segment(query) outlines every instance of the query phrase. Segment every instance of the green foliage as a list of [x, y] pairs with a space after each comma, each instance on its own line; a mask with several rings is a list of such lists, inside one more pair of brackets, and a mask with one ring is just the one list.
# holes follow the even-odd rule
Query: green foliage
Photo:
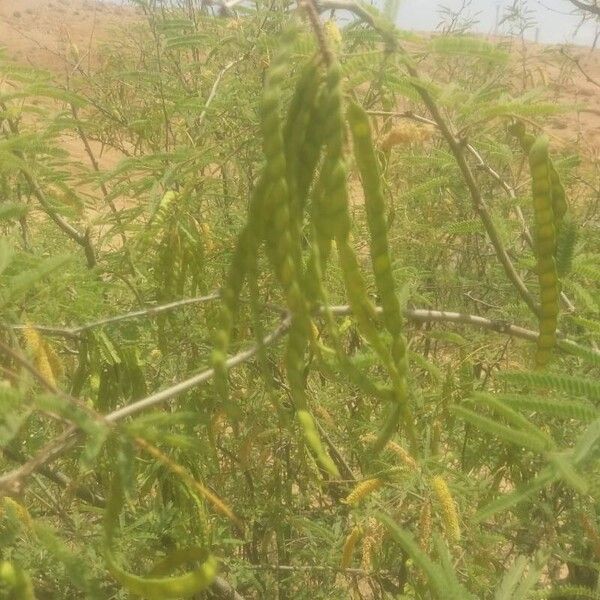
[[[139, 18], [131, 31], [114, 36], [96, 64], [86, 66], [68, 54], [69, 80], [0, 59], [0, 308], [0, 442], [5, 473], [0, 482], [0, 596], [20, 598], [225, 598], [235, 589], [244, 598], [530, 599], [597, 596], [600, 549], [600, 443], [598, 207], [588, 199], [598, 167], [587, 155], [549, 158], [546, 138], [524, 133], [560, 111], [546, 89], [516, 85], [512, 52], [464, 33], [422, 38], [395, 30], [387, 18], [361, 3], [342, 30], [333, 19], [315, 33], [285, 3], [224, 6], [220, 17], [192, 2], [158, 3], [138, 0]], [[519, 300], [498, 246], [533, 299], [539, 295], [541, 310]], [[553, 349], [553, 363], [544, 371], [528, 372], [538, 326], [538, 354]], [[532, 227], [535, 258], [523, 242], [523, 220]], [[576, 307], [557, 314], [560, 291]], [[398, 3], [386, 2], [385, 14], [395, 15]], [[79, 153], [66, 152], [65, 139], [79, 146]], [[530, 158], [530, 170], [522, 169], [523, 149]], [[524, 195], [532, 175], [532, 200]]]

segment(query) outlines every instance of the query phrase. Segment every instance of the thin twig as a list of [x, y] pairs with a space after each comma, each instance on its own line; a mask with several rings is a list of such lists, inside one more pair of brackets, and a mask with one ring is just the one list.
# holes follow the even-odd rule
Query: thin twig
[[[496, 180], [515, 204], [515, 211], [520, 222], [524, 237], [529, 247], [534, 249], [534, 241], [527, 224], [521, 208], [516, 201], [517, 197], [514, 188], [507, 183], [488, 163], [486, 163], [480, 153], [470, 144], [466, 144], [466, 148], [473, 156], [477, 162], [477, 166], [488, 173], [492, 178]], [[576, 308], [565, 293], [561, 291], [560, 297], [566, 309], [570, 312], [574, 312]]]
[[[477, 149], [469, 143], [465, 143], [463, 147], [476, 159], [477, 167], [488, 173], [502, 188], [512, 200], [516, 201], [517, 197], [513, 187], [504, 180], [496, 170], [486, 163]], [[413, 120], [417, 122], [437, 127], [438, 129], [438, 124], [433, 120], [419, 115], [410, 110], [401, 112], [372, 110], [367, 113], [374, 116], [401, 118]], [[531, 234], [520, 206], [515, 202], [515, 211], [521, 224], [523, 235], [530, 248], [534, 248], [534, 242]], [[565, 293], [561, 292], [560, 297], [566, 309], [570, 312], [574, 312], [576, 308]]]
[[[164, 390], [160, 391], [114, 411], [105, 416], [106, 422], [113, 423], [134, 415], [147, 409], [164, 403], [193, 388], [213, 378], [215, 371], [212, 367], [198, 374]], [[255, 344], [250, 348], [231, 357], [225, 363], [225, 368], [229, 370], [253, 358], [259, 352], [259, 345]], [[273, 344], [287, 332], [291, 324], [291, 319], [288, 315], [279, 326], [264, 338], [262, 344], [265, 346]]]
[[167, 312], [186, 306], [209, 302], [221, 298], [217, 291], [204, 296], [179, 300], [161, 305], [153, 306], [143, 309], [97, 320], [78, 326], [70, 328], [62, 328], [42, 325], [0, 324], [0, 328], [16, 330], [29, 327], [51, 336], [58, 336], [76, 339], [83, 333], [92, 329], [112, 324], [131, 319], [145, 317], [152, 317], [162, 313]]
[[[409, 309], [405, 311], [406, 319], [417, 322], [447, 322], [474, 326], [530, 341], [536, 341], [539, 333], [499, 320], [493, 320], [478, 316], [456, 312], [421, 309]], [[24, 480], [35, 471], [48, 464], [73, 445], [77, 438], [78, 428], [70, 427], [41, 449], [37, 455], [20, 467], [0, 478], [0, 493], [20, 494]], [[112, 412], [105, 416], [103, 420], [108, 425], [166, 402], [187, 391], [210, 380], [214, 375], [214, 369], [210, 368], [175, 385]], [[250, 348], [231, 357], [225, 363], [226, 369], [232, 369], [254, 357], [260, 351], [257, 344]], [[278, 327], [264, 338], [263, 345], [271, 345], [288, 332], [291, 322], [291, 317], [287, 316]], [[352, 314], [349, 305], [331, 306], [331, 313], [340, 316]], [[581, 347], [574, 341], [562, 338], [559, 345], [564, 349], [571, 347], [575, 351]], [[584, 348], [589, 352], [600, 357], [600, 350]]]
[[449, 125], [443, 117], [437, 104], [425, 86], [419, 84], [419, 74], [413, 65], [407, 64], [407, 70], [414, 80], [413, 85], [421, 97], [439, 128], [442, 135], [446, 140], [461, 172], [470, 194], [474, 210], [479, 216], [508, 278], [513, 284], [519, 294], [535, 315], [539, 315], [539, 310], [534, 298], [517, 272], [506, 250], [487, 207], [464, 153], [464, 145], [452, 132]]
[[325, 65], [328, 67], [332, 64], [332, 55], [323, 31], [323, 28], [320, 21], [316, 1], [314, 0], [300, 0], [299, 5], [303, 7], [306, 13], [319, 47]]
[[[70, 478], [60, 471], [48, 468], [50, 467], [43, 465], [36, 470], [44, 477], [58, 486], [67, 490], [73, 490], [74, 495], [89, 504], [101, 508], [105, 507], [105, 502], [104, 498], [87, 488], [83, 486], [75, 484]], [[23, 464], [28, 461], [21, 453], [8, 448], [2, 448], [1, 451], [6, 458], [16, 463]]]
[[211, 592], [218, 595], [218, 597], [224, 600], [245, 600], [243, 596], [242, 596], [225, 580], [221, 577], [217, 576], [213, 581], [211, 588]]
[[561, 47], [560, 54], [564, 56], [568, 60], [575, 64], [575, 65], [580, 72], [585, 78], [588, 82], [596, 86], [596, 87], [600, 87], [600, 82], [592, 78], [581, 66], [579, 58], [574, 57], [567, 53], [565, 49]]
[[203, 109], [198, 118], [196, 125], [197, 129], [202, 124], [206, 116], [207, 111], [215, 96], [219, 85], [222, 78], [231, 68], [243, 61], [247, 57], [244, 55], [226, 64], [219, 72], [214, 82], [210, 92]]
[[[44, 211], [67, 236], [83, 248], [87, 261], [88, 267], [93, 268], [96, 264], [95, 252], [90, 239], [89, 229], [86, 229], [84, 233], [79, 232], [76, 228], [54, 210], [34, 176], [25, 163], [25, 158], [22, 152], [15, 150], [14, 154], [20, 159], [22, 163], [19, 168], [32, 191]], [[12, 135], [19, 135], [19, 129], [16, 123], [10, 119], [5, 119], [6, 122]], [[4, 102], [0, 102], [0, 108], [7, 113], [7, 108]]]
[[588, 12], [599, 17], [600, 17], [600, 6], [595, 2], [592, 4], [588, 4], [579, 0], [569, 0], [572, 4], [581, 10]]
[[395, 111], [369, 110], [366, 111], [369, 115], [386, 117], [403, 118], [413, 120], [417, 122], [433, 126], [437, 128], [437, 123], [431, 119], [422, 116], [417, 114], [410, 110], [399, 112]]

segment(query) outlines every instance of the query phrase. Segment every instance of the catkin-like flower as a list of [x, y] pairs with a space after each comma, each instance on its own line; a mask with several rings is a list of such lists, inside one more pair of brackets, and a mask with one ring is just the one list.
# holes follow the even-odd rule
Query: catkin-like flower
[[409, 452], [396, 442], [392, 440], [386, 444], [386, 448], [393, 452], [406, 466], [413, 470], [418, 470], [418, 465], [416, 461]]
[[383, 151], [388, 151], [395, 146], [402, 145], [419, 144], [428, 140], [432, 137], [432, 133], [431, 129], [413, 124], [415, 123], [406, 122], [392, 128], [381, 143], [380, 146]]
[[[412, 470], [418, 470], [419, 467], [417, 462], [409, 452], [398, 443], [392, 440], [386, 443], [385, 449], [394, 454], [408, 467]], [[377, 436], [371, 433], [360, 436], [361, 441], [368, 444], [373, 443], [377, 440]]]
[[373, 567], [373, 558], [382, 541], [383, 535], [383, 527], [372, 516], [368, 520], [365, 534], [362, 540], [361, 551], [361, 565], [364, 571], [371, 571]]
[[355, 487], [345, 499], [343, 502], [351, 506], [355, 506], [362, 500], [369, 495], [382, 487], [384, 483], [382, 479], [376, 478], [372, 478], [363, 481], [357, 485]]
[[356, 545], [362, 534], [362, 530], [359, 526], [355, 526], [351, 531], [346, 538], [343, 548], [342, 553], [342, 557], [340, 563], [340, 567], [344, 569], [348, 568], [351, 564], [353, 555]]
[[3, 507], [0, 507], [0, 515], [2, 515], [5, 510], [11, 510], [18, 519], [27, 529], [31, 529], [33, 525], [33, 520], [29, 512], [26, 507], [13, 499], [7, 496], [3, 498]]
[[49, 360], [46, 345], [43, 339], [37, 330], [28, 325], [23, 330], [23, 335], [27, 348], [33, 357], [36, 368], [46, 381], [56, 387], [56, 379]]
[[419, 544], [422, 549], [426, 551], [428, 549], [432, 531], [432, 521], [431, 504], [429, 500], [425, 500], [421, 508], [419, 520]]
[[334, 50], [337, 51], [341, 48], [342, 44], [342, 35], [340, 30], [338, 26], [335, 21], [330, 19], [323, 24], [323, 29], [326, 40], [330, 43]]
[[446, 482], [441, 476], [435, 476], [431, 482], [431, 487], [440, 506], [442, 519], [446, 535], [448, 539], [456, 542], [460, 540], [461, 535], [457, 507]]

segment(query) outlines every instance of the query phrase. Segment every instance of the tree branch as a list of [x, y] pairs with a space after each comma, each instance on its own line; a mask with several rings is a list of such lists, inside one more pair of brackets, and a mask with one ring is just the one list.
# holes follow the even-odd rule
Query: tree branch
[[600, 6], [595, 2], [592, 4], [588, 4], [579, 0], [569, 0], [573, 5], [579, 9], [597, 16], [600, 17]]
[[97, 320], [78, 326], [70, 328], [63, 328], [40, 325], [0, 324], [0, 328], [16, 330], [30, 327], [48, 335], [58, 336], [76, 339], [83, 333], [92, 329], [131, 319], [145, 317], [152, 317], [162, 313], [167, 312], [186, 306], [196, 304], [209, 302], [220, 298], [219, 292], [213, 292], [207, 295], [175, 301], [161, 305], [153, 306], [147, 308]]
[[532, 295], [517, 272], [506, 250], [492, 219], [464, 153], [465, 146], [452, 132], [449, 125], [443, 117], [435, 101], [427, 89], [419, 83], [420, 76], [417, 70], [411, 65], [407, 63], [407, 70], [414, 79], [413, 85], [431, 114], [439, 129], [448, 144], [461, 172], [470, 194], [473, 208], [481, 219], [499, 260], [502, 265], [507, 276], [514, 286], [521, 297], [535, 315], [539, 315], [539, 309]]
[[[500, 186], [513, 201], [516, 201], [517, 196], [513, 188], [502, 178], [498, 172], [485, 162], [483, 158], [477, 149], [469, 143], [465, 143], [464, 147], [475, 159], [478, 168], [488, 173]], [[438, 127], [436, 121], [427, 118], [419, 115], [410, 110], [401, 112], [385, 111], [374, 111], [367, 111], [369, 115], [386, 117], [403, 118], [413, 120], [417, 122]], [[534, 245], [533, 239], [520, 206], [515, 203], [515, 211], [520, 222], [523, 231], [523, 235], [529, 247], [533, 249]], [[561, 291], [560, 296], [566, 309], [570, 312], [575, 312], [575, 307], [566, 294]]]
[[[105, 418], [107, 422], [113, 423], [168, 401], [185, 392], [212, 379], [215, 373], [214, 368], [209, 368], [198, 374], [164, 390], [155, 393], [140, 400], [109, 413]], [[225, 368], [229, 370], [253, 358], [259, 352], [259, 345], [255, 344], [250, 348], [231, 357], [225, 363]], [[287, 332], [291, 324], [291, 317], [287, 316], [280, 325], [263, 339], [263, 345], [267, 346], [273, 344]]]
[[[520, 327], [502, 320], [492, 320], [480, 316], [455, 312], [424, 309], [407, 309], [404, 316], [411, 322], [436, 322], [460, 324], [478, 327], [533, 342], [538, 339], [538, 332]], [[23, 481], [35, 471], [48, 464], [73, 445], [77, 438], [78, 428], [70, 427], [43, 447], [37, 455], [17, 469], [10, 472], [0, 478], [0, 496], [4, 493], [15, 494], [21, 491]], [[214, 369], [210, 368], [168, 388], [150, 395], [131, 404], [115, 410], [103, 417], [97, 415], [107, 424], [112, 424], [169, 401], [181, 394], [208, 381], [214, 377]], [[259, 352], [259, 345], [255, 345], [231, 357], [226, 361], [225, 366], [228, 370], [236, 367], [253, 358]], [[281, 322], [278, 327], [263, 338], [263, 346], [272, 345], [288, 332], [292, 318], [288, 315]], [[600, 350], [584, 348], [572, 340], [561, 338], [558, 346], [565, 351], [582, 349], [600, 359]], [[349, 304], [330, 307], [332, 314], [340, 316], [352, 314]], [[182, 307], [186, 302], [191, 303], [194, 299], [171, 303]], [[376, 310], [381, 314], [381, 307]]]

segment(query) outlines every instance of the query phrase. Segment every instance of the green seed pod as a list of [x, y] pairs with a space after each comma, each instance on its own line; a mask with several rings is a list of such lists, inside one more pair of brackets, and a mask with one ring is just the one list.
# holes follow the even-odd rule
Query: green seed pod
[[539, 324], [539, 331], [540, 335], [551, 334], [555, 333], [555, 325], [554, 320], [551, 318], [546, 320], [542, 319]]
[[546, 203], [547, 204], [543, 204], [541, 208], [535, 210], [536, 216], [536, 222], [541, 226], [555, 223], [554, 222], [554, 217], [553, 212], [550, 206]]
[[544, 349], [538, 347], [535, 357], [535, 361], [536, 367], [541, 368], [545, 367], [551, 359], [552, 355], [552, 349]]
[[[558, 306], [553, 304], [553, 305], [544, 306], [544, 305], [541, 306], [540, 313], [542, 319], [548, 319], [552, 318], [556, 320], [559, 310]], [[556, 327], [556, 322], [555, 325]]]
[[112, 551], [114, 535], [118, 526], [120, 513], [124, 502], [124, 494], [121, 480], [119, 476], [114, 476], [106, 510], [104, 523], [105, 537], [104, 554], [108, 570], [115, 579], [131, 593], [152, 600], [161, 600], [192, 597], [211, 585], [216, 575], [217, 562], [215, 558], [207, 552], [203, 554], [202, 562], [198, 568], [182, 575], [170, 577], [142, 577], [126, 572], [118, 563]]
[[385, 216], [385, 203], [381, 186], [381, 176], [372, 138], [368, 115], [359, 105], [352, 103], [349, 108], [348, 113], [349, 122], [354, 144], [354, 152], [362, 183], [370, 237], [369, 242], [372, 262], [378, 294], [383, 308], [384, 321], [392, 337], [402, 333], [402, 319], [400, 305], [395, 292], [395, 283], [393, 278], [387, 233], [388, 228]]
[[297, 410], [296, 415], [301, 427], [306, 443], [313, 452], [319, 462], [325, 470], [335, 477], [339, 477], [339, 472], [335, 464], [326, 452], [319, 437], [313, 417], [307, 410]]
[[535, 363], [538, 368], [545, 366], [549, 360], [551, 352], [556, 343], [556, 331], [560, 291], [558, 275], [554, 258], [556, 250], [556, 230], [557, 218], [554, 212], [553, 197], [554, 186], [552, 176], [553, 168], [548, 153], [548, 139], [544, 136], [540, 136], [531, 146], [529, 152], [529, 160], [532, 179], [532, 190], [535, 224], [535, 249], [538, 260], [537, 268], [540, 288], [540, 334], [538, 339]]
[[548, 224], [543, 224], [537, 227], [537, 234], [538, 240], [545, 239], [555, 239], [555, 228], [553, 223], [546, 223]]
[[383, 448], [393, 434], [402, 412], [407, 423], [413, 421], [409, 411], [407, 393], [407, 380], [408, 364], [405, 340], [403, 334], [401, 309], [395, 290], [387, 233], [388, 226], [385, 217], [385, 202], [381, 185], [381, 175], [372, 137], [368, 115], [359, 105], [352, 103], [347, 111], [354, 147], [354, 152], [363, 187], [369, 234], [370, 251], [377, 290], [382, 305], [384, 322], [392, 338], [392, 354], [397, 374], [392, 379], [396, 381], [395, 398], [399, 405], [397, 409], [393, 409], [381, 434], [375, 445], [377, 450]]
[[213, 367], [215, 371], [215, 386], [218, 394], [229, 409], [227, 377], [225, 366], [232, 330], [237, 316], [239, 305], [239, 299], [244, 281], [247, 275], [248, 257], [257, 255], [259, 249], [262, 229], [262, 207], [268, 187], [264, 176], [259, 181], [251, 200], [247, 225], [239, 235], [224, 286], [221, 291], [222, 300], [217, 321], [217, 327], [214, 335], [213, 350], [211, 358]]

